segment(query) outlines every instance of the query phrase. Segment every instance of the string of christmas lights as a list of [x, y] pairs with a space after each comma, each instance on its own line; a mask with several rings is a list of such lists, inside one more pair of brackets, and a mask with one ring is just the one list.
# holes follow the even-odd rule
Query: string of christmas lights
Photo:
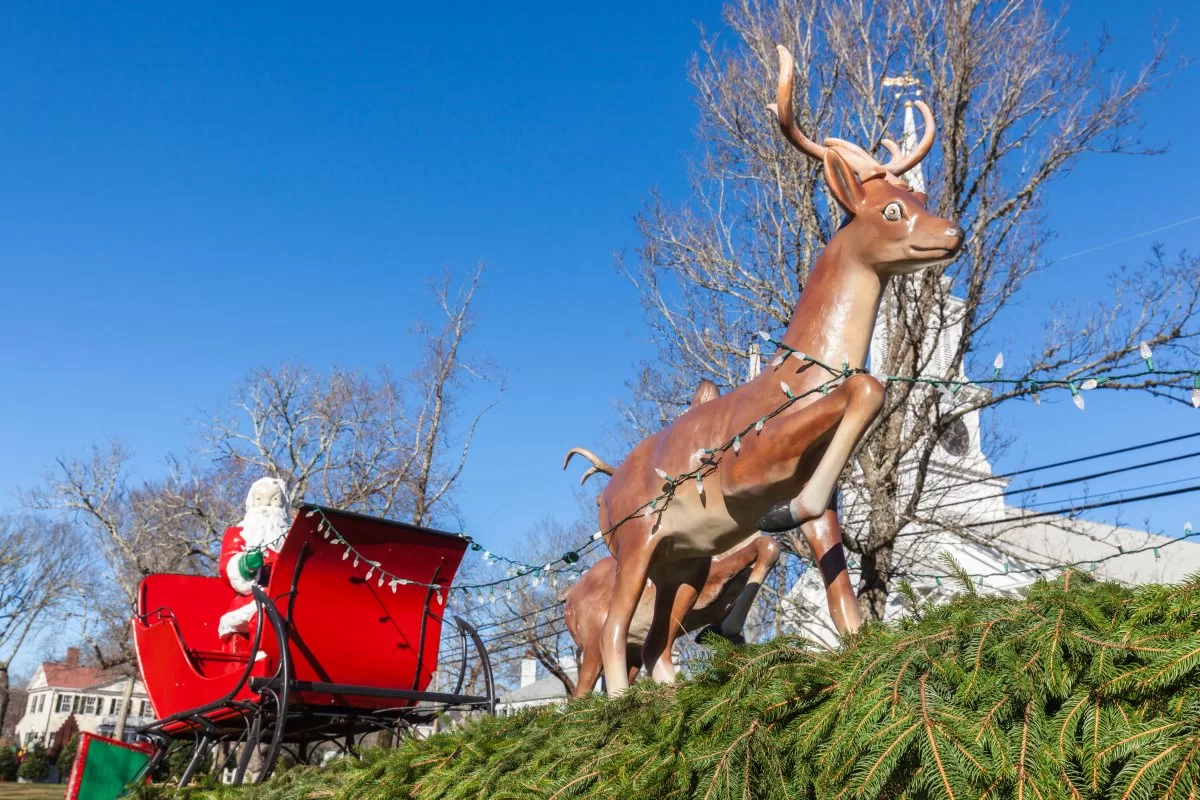
[[[429, 584], [400, 577], [377, 562], [368, 559], [340, 534], [319, 508], [308, 511], [308, 516], [319, 515], [318, 529], [331, 544], [344, 548], [343, 559], [349, 561], [356, 570], [365, 564], [367, 580], [377, 579], [380, 588], [386, 584], [395, 592], [398, 586], [409, 585], [438, 589], [439, 602], [448, 599], [450, 591], [456, 591], [468, 598], [474, 593], [495, 603], [498, 588], [511, 595], [511, 583], [533, 575], [532, 587], [544, 579], [551, 581], [561, 574], [579, 575], [579, 559], [629, 520], [663, 514], [679, 486], [692, 481], [698, 494], [704, 494], [703, 478], [717, 469], [721, 459], [731, 451], [736, 456], [740, 451], [743, 438], [751, 434], [761, 434], [768, 422], [802, 399], [817, 394], [827, 394], [853, 375], [870, 373], [865, 368], [850, 366], [846, 356], [839, 368], [797, 350], [763, 332], [758, 332], [761, 339], [776, 346], [778, 351], [770, 363], [776, 371], [792, 358], [809, 365], [825, 370], [832, 377], [816, 387], [797, 393], [782, 379], [779, 387], [785, 399], [778, 406], [716, 446], [702, 449], [701, 463], [697, 469], [674, 475], [659, 467], [654, 470], [664, 483], [661, 493], [637, 507], [604, 530], [595, 532], [579, 547], [541, 565], [530, 564], [495, 553], [465, 535], [473, 552], [479, 552], [486, 563], [507, 565], [507, 576], [491, 581], [458, 585]], [[1004, 363], [1002, 354], [996, 355], [993, 378], [981, 380], [894, 376], [883, 376], [884, 381], [929, 385], [951, 395], [968, 386], [1008, 385], [1019, 387], [1028, 385], [1035, 403], [1040, 403], [1040, 389], [1068, 389], [1075, 405], [1082, 410], [1085, 406], [1081, 392], [1093, 390], [1109, 382], [1154, 376], [1165, 377], [1191, 377], [1193, 384], [1191, 400], [1194, 407], [1200, 408], [1200, 373], [1193, 370], [1160, 370], [1154, 366], [1152, 349], [1144, 343], [1138, 348], [1147, 368], [1140, 371], [1075, 379], [1006, 379], [1001, 377]]]

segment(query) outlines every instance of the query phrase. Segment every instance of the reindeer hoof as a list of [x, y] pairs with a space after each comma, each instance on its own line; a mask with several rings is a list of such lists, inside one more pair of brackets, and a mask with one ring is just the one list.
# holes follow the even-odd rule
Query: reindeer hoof
[[733, 634], [726, 634], [721, 630], [719, 626], [710, 624], [698, 631], [694, 636], [695, 641], [700, 642], [705, 636], [710, 635], [724, 639], [735, 645], [745, 645], [745, 638], [741, 633]]
[[780, 502], [767, 511], [758, 521], [757, 526], [761, 531], [769, 533], [777, 533], [794, 529], [798, 525], [788, 502]]

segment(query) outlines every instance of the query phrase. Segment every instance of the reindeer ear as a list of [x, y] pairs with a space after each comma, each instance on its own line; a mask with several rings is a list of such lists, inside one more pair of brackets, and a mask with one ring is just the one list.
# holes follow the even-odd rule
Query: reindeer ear
[[853, 214], [857, 212], [865, 198], [863, 188], [857, 176], [843, 157], [832, 147], [828, 147], [824, 155], [824, 167], [827, 184], [837, 200], [849, 213]]

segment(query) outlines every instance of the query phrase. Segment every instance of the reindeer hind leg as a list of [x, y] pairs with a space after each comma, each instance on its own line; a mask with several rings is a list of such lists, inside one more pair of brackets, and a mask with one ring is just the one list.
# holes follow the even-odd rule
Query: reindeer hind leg
[[631, 622], [644, 590], [656, 543], [647, 538], [639, 542], [627, 542], [615, 556], [618, 562], [616, 583], [603, 629], [601, 644], [605, 685], [610, 696], [618, 696], [628, 687], [627, 639]]
[[779, 560], [780, 546], [770, 537], [762, 536], [755, 543], [756, 559], [746, 585], [742, 590], [730, 612], [722, 622], [719, 629], [721, 635], [737, 644], [745, 644], [743, 631], [748, 614], [767, 575]]

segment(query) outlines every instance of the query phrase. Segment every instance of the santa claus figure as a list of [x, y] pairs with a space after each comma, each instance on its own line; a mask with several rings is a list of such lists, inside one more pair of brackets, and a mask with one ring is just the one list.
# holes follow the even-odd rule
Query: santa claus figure
[[219, 622], [218, 634], [231, 650], [240, 652], [249, 650], [250, 623], [258, 612], [251, 594], [254, 584], [265, 585], [291, 523], [291, 516], [287, 508], [285, 484], [280, 479], [263, 477], [253, 483], [247, 496], [245, 517], [238, 525], [227, 529], [224, 535], [219, 563], [220, 574], [238, 594]]

